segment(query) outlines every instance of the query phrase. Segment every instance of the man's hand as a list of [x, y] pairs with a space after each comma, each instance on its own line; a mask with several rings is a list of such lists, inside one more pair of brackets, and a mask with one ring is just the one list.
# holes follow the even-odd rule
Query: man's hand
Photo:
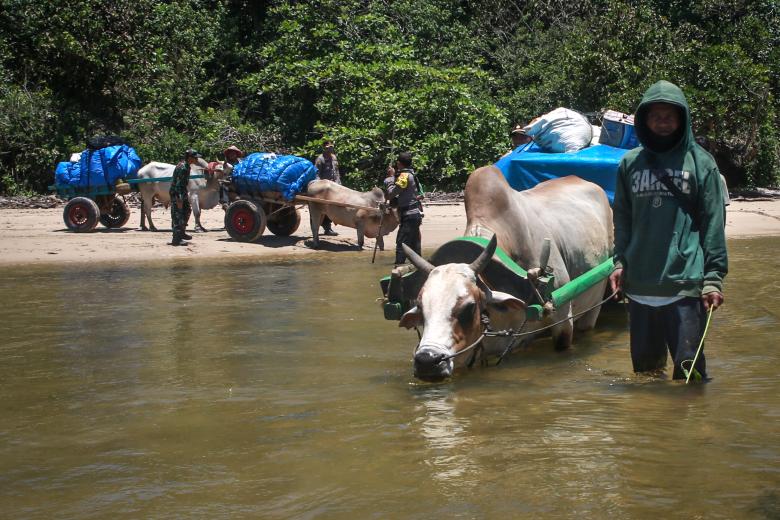
[[701, 297], [704, 307], [705, 311], [709, 311], [709, 309], [712, 305], [714, 311], [724, 302], [724, 297], [722, 293], [717, 291], [713, 291], [702, 295]]
[[181, 199], [177, 199], [176, 202], [176, 207], [181, 210], [182, 208], [183, 210], [183, 200]]
[[618, 300], [622, 297], [623, 281], [623, 268], [616, 268], [609, 276], [609, 281], [612, 292], [616, 292], [614, 299]]
[[386, 170], [387, 177], [394, 177], [395, 175], [395, 170], [392, 166], [388, 166], [387, 171]]

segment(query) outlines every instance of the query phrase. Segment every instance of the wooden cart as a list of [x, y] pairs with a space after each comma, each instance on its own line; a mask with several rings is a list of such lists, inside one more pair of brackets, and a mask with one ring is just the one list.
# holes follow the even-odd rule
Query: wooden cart
[[225, 229], [234, 240], [242, 242], [251, 242], [261, 238], [266, 228], [278, 236], [291, 236], [300, 226], [301, 218], [299, 208], [312, 202], [323, 204], [380, 212], [379, 208], [361, 206], [311, 197], [304, 195], [297, 195], [291, 200], [285, 200], [280, 192], [258, 192], [237, 194], [235, 187], [229, 184], [229, 192], [232, 201], [225, 214]]
[[[152, 179], [131, 179], [114, 185], [108, 184], [89, 186], [52, 185], [47, 188], [68, 201], [63, 211], [63, 221], [69, 230], [75, 232], [93, 232], [99, 223], [110, 229], [120, 228], [126, 224], [130, 217], [130, 211], [125, 200], [124, 196], [130, 194], [133, 190], [137, 191], [137, 185], [146, 182], [171, 182], [171, 177]], [[205, 177], [202, 175], [192, 175], [191, 179]]]
[[52, 185], [49, 189], [68, 201], [63, 209], [63, 219], [66, 226], [71, 232], [90, 232], [94, 230], [99, 222], [109, 229], [123, 227], [130, 219], [130, 211], [122, 195], [118, 193], [115, 186], [106, 185], [85, 187], [80, 187], [64, 185]]

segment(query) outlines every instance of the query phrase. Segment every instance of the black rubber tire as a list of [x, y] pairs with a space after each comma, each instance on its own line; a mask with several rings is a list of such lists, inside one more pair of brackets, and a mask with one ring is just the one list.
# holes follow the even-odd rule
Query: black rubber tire
[[68, 201], [63, 211], [63, 219], [66, 226], [70, 231], [77, 232], [92, 232], [96, 227], [100, 218], [100, 211], [95, 201], [86, 197], [76, 197]]
[[126, 203], [122, 199], [116, 198], [112, 201], [111, 214], [102, 214], [100, 217], [100, 221], [105, 227], [110, 229], [121, 228], [129, 221], [130, 215], [130, 210]]
[[294, 206], [288, 206], [272, 214], [267, 223], [267, 227], [275, 236], [291, 236], [299, 227], [301, 222], [301, 218], [300, 214]]
[[266, 216], [262, 209], [252, 202], [245, 200], [239, 200], [232, 203], [228, 208], [225, 214], [225, 228], [229, 235], [235, 240], [239, 242], [250, 242], [255, 240], [261, 236], [265, 230], [266, 224]]

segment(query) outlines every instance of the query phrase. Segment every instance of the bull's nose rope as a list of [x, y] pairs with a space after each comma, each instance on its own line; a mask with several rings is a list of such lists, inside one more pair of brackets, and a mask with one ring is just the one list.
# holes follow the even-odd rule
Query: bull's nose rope
[[[438, 364], [442, 362], [447, 361], [451, 359], [461, 355], [475, 348], [482, 340], [485, 336], [484, 330], [477, 340], [467, 347], [459, 351], [452, 354], [440, 354], [434, 358], [434, 364]], [[430, 346], [442, 347], [448, 350], [450, 349], [446, 345], [440, 344], [431, 343]], [[415, 347], [414, 354], [418, 351], [422, 345], [420, 343]], [[429, 347], [429, 344], [424, 345]]]

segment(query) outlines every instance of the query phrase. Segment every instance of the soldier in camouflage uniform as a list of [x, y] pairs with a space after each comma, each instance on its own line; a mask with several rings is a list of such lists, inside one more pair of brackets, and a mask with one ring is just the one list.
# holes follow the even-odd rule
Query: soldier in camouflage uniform
[[192, 236], [186, 234], [186, 228], [191, 212], [191, 207], [188, 198], [188, 185], [190, 177], [191, 165], [196, 164], [203, 161], [201, 155], [195, 150], [189, 149], [185, 152], [184, 160], [178, 163], [174, 171], [169, 192], [171, 200], [171, 213], [173, 238], [171, 244], [172, 246], [188, 245], [183, 239], [191, 240]]

